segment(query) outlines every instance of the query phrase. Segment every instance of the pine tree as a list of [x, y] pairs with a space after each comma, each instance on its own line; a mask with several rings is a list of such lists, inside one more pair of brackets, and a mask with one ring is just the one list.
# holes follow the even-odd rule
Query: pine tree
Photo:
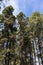
[[[27, 27], [28, 22], [27, 21], [26, 16], [21, 12], [20, 12], [17, 17], [20, 27], [20, 44], [21, 48], [20, 55], [21, 62], [20, 60], [20, 65], [29, 65], [27, 64], [32, 65], [32, 56], [31, 58], [32, 52], [31, 39], [29, 36], [32, 34], [29, 33], [30, 31], [28, 27], [30, 26]], [[29, 55], [29, 56], [28, 57], [28, 55]]]
[[5, 8], [2, 13], [3, 13], [5, 19], [3, 20], [4, 26], [4, 30], [3, 28], [1, 34], [2, 32], [2, 36], [0, 38], [0, 42], [2, 46], [1, 48], [2, 48], [1, 52], [2, 58], [3, 63], [2, 64], [8, 65], [13, 63], [13, 65], [16, 64], [16, 56], [15, 52], [16, 44], [16, 34], [17, 28], [15, 27], [13, 27], [15, 20], [16, 19], [12, 12], [13, 12], [13, 7], [11, 6], [9, 6]]

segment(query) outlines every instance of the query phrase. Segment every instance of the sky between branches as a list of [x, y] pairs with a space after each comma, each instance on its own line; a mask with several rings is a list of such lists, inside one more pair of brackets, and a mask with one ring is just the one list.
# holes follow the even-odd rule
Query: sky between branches
[[15, 10], [14, 13], [16, 16], [21, 10], [26, 16], [30, 16], [32, 13], [33, 12], [38, 11], [42, 13], [43, 13], [43, 0], [11, 0], [5, 4], [6, 6], [11, 5], [13, 6]]

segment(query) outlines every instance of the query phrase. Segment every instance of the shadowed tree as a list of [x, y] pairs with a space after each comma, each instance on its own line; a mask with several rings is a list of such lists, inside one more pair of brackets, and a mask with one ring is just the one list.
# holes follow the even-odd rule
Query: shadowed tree
[[[16, 19], [12, 12], [13, 12], [13, 10], [14, 10], [12, 6], [9, 6], [5, 8], [2, 13], [3, 13], [5, 19], [3, 20], [3, 17], [2, 19], [4, 24], [4, 29], [2, 30], [2, 35], [0, 39], [0, 42], [2, 44], [2, 53], [1, 54], [4, 54], [2, 56], [4, 55], [4, 60], [3, 60], [4, 61], [3, 64], [8, 65], [12, 62], [12, 59], [13, 59], [13, 64], [17, 63], [15, 62], [16, 56], [15, 56], [15, 46], [17, 45], [15, 44], [16, 43], [16, 34], [15, 34], [17, 30], [17, 28], [16, 27], [13, 27], [15, 20]], [[16, 28], [16, 31], [15, 31], [15, 28]], [[1, 18], [1, 16], [0, 17]], [[10, 58], [10, 59], [9, 58]], [[5, 60], [5, 61], [4, 60]], [[11, 62], [10, 61], [11, 61]]]
[[[38, 43], [36, 42], [39, 48], [40, 43], [40, 40], [42, 36], [41, 37], [42, 32], [41, 34], [42, 30], [42, 25], [43, 21], [40, 13], [39, 12], [35, 12], [31, 15], [33, 16], [30, 16], [29, 20], [32, 33], [34, 32], [34, 40], [35, 42], [37, 37], [38, 39]], [[40, 57], [40, 54], [39, 55]], [[42, 64], [43, 64], [43, 63], [42, 62]]]
[[[29, 65], [27, 64], [32, 65], [32, 56], [31, 58], [32, 54], [32, 49], [31, 42], [31, 38], [29, 36], [32, 34], [28, 33], [31, 31], [27, 29], [29, 29], [27, 26], [27, 22], [26, 17], [21, 11], [17, 16], [18, 21], [20, 26], [20, 39], [21, 37], [20, 43], [21, 49], [20, 53], [20, 57], [21, 61], [20, 60], [20, 65]], [[28, 55], [29, 55], [29, 56], [28, 57]]]

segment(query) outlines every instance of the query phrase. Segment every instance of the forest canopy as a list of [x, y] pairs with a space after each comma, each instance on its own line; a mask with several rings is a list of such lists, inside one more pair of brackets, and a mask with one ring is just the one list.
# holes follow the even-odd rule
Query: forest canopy
[[[0, 26], [2, 26], [2, 28], [0, 28], [1, 29], [0, 32], [0, 65], [35, 65], [36, 61], [36, 56], [38, 60], [37, 62], [40, 63], [38, 64], [40, 65], [41, 62], [42, 63], [42, 65], [43, 65], [43, 19], [43, 14], [42, 14], [39, 12], [33, 12], [31, 16], [27, 17], [26, 16], [23, 12], [21, 12], [15, 17], [13, 13], [14, 9], [12, 6], [9, 6], [5, 8], [2, 12], [2, 14], [0, 14], [0, 23], [4, 23]], [[41, 58], [41, 61], [40, 60]]]

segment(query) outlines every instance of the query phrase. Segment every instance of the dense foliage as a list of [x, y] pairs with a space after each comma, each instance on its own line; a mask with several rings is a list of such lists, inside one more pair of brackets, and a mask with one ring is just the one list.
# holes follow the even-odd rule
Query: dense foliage
[[[24, 13], [22, 12], [20, 12], [17, 16], [16, 18], [13, 14], [13, 12], [14, 10], [12, 6], [9, 6], [5, 8], [2, 12], [2, 14], [0, 14], [0, 23], [3, 23], [4, 25], [1, 31], [0, 32], [0, 65], [35, 65], [36, 61], [36, 59], [33, 59], [37, 56], [35, 55], [37, 55], [38, 58], [42, 60], [41, 61], [42, 65], [43, 65], [43, 14], [41, 14], [38, 12], [34, 12], [30, 17], [26, 17]], [[36, 53], [35, 48], [36, 46], [37, 52], [37, 53]], [[40, 65], [40, 61], [38, 59], [39, 65]], [[39, 51], [41, 53], [38, 53]], [[34, 44], [35, 41], [35, 46]], [[34, 56], [34, 58], [32, 57]], [[17, 22], [18, 20], [18, 23]], [[17, 26], [18, 25], [18, 28]]]

